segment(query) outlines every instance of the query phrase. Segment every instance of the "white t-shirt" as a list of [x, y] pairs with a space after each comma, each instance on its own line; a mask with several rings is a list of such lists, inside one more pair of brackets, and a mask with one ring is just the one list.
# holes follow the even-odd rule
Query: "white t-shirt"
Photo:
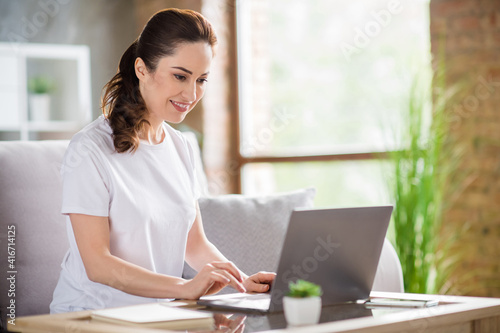
[[[152, 145], [142, 142], [136, 152], [117, 153], [114, 148], [111, 127], [102, 115], [74, 136], [65, 154], [61, 171], [63, 179], [63, 197], [62, 214], [75, 213], [108, 217], [110, 226], [110, 250], [113, 255], [157, 273], [180, 277], [182, 275], [187, 237], [196, 215], [195, 202], [199, 196], [195, 173], [193, 151], [181, 133], [164, 123], [165, 138], [160, 144]], [[61, 273], [50, 308], [52, 313], [104, 308], [151, 302], [152, 299], [131, 295], [99, 283], [92, 282], [88, 278], [81, 259], [68, 215], [67, 230], [70, 247], [63, 260]], [[119, 276], [122, 272], [111, 272]]]

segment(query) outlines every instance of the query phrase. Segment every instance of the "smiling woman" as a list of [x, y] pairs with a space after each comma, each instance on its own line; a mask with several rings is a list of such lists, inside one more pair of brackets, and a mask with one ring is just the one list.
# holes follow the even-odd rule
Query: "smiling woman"
[[[155, 71], [151, 73], [141, 58], [137, 58], [135, 64], [135, 70], [138, 78], [141, 95], [148, 106], [149, 114], [148, 119], [154, 132], [146, 134], [155, 134], [158, 139], [158, 132], [161, 128], [161, 122], [166, 121], [172, 123], [178, 123], [183, 120], [189, 111], [191, 111], [204, 94], [212, 57], [212, 51], [210, 46], [204, 42], [182, 43], [173, 55], [162, 58], [159, 62]], [[144, 133], [140, 133], [144, 138]]]
[[[66, 153], [61, 170], [63, 180], [62, 213], [66, 215], [70, 247], [63, 261], [61, 275], [55, 290], [51, 309], [52, 313], [113, 307], [152, 302], [156, 299], [171, 299], [175, 298], [196, 299], [204, 295], [216, 293], [229, 284], [238, 291], [266, 292], [274, 277], [273, 273], [260, 272], [248, 277], [224, 256], [207, 238], [204, 232], [198, 203], [199, 191], [197, 185], [193, 151], [182, 134], [165, 122], [180, 123], [203, 96], [217, 39], [209, 22], [196, 11], [169, 9], [158, 12], [152, 17], [137, 40], [128, 48], [120, 60], [119, 71], [105, 87], [103, 102], [104, 114], [73, 137]], [[182, 279], [184, 260], [199, 273], [193, 279]]]
[[[135, 151], [139, 145], [141, 139], [158, 143], [161, 139], [161, 124], [164, 120], [175, 123], [182, 122], [188, 111], [192, 110], [204, 93], [204, 87], [217, 41], [216, 35], [208, 21], [202, 15], [193, 11], [172, 9], [158, 12], [148, 21], [141, 34], [124, 53], [120, 61], [118, 72], [106, 86], [103, 98], [103, 111], [107, 116], [113, 131], [115, 148], [118, 152]], [[167, 109], [173, 109], [170, 114]], [[177, 114], [174, 110], [182, 113]]]

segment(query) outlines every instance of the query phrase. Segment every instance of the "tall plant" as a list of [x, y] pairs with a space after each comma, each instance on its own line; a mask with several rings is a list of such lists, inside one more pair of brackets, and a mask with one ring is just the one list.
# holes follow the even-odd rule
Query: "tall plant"
[[392, 183], [395, 207], [393, 217], [395, 247], [398, 253], [403, 269], [405, 292], [428, 293], [435, 291], [435, 275], [436, 253], [443, 210], [443, 199], [449, 186], [448, 177], [455, 166], [456, 157], [445, 145], [450, 123], [446, 121], [446, 107], [449, 98], [442, 86], [440, 73], [432, 77], [429, 70], [421, 71], [412, 84], [397, 137], [402, 147], [390, 154], [394, 179]]

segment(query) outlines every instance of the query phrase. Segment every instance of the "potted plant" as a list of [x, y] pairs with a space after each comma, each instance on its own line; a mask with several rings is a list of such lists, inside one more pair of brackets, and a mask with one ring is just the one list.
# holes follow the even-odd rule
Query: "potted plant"
[[46, 121], [50, 120], [50, 112], [51, 98], [50, 93], [53, 89], [53, 82], [48, 78], [44, 76], [35, 76], [28, 80], [29, 101], [30, 115], [30, 119], [33, 121]]
[[320, 318], [322, 302], [321, 301], [322, 290], [320, 286], [311, 282], [299, 279], [295, 282], [289, 282], [289, 292], [283, 299], [284, 314], [288, 324], [292, 326], [310, 325], [318, 323]]

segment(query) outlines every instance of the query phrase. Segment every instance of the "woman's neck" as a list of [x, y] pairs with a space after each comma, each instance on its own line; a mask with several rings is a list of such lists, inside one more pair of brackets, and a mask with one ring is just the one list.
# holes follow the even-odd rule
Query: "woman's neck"
[[154, 145], [159, 144], [164, 141], [165, 133], [162, 124], [164, 122], [161, 122], [156, 124], [152, 123], [150, 127], [148, 127], [146, 131], [139, 133], [139, 138], [142, 140], [146, 141], [150, 144]]

